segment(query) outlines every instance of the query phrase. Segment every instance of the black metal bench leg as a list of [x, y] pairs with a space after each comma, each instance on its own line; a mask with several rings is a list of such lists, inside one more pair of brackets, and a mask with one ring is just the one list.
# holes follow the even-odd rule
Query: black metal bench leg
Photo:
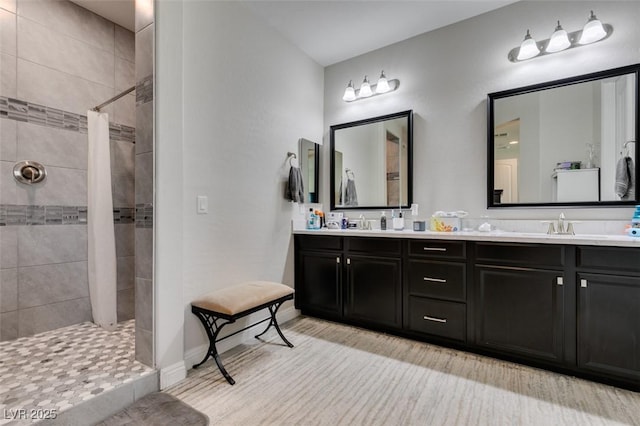
[[194, 370], [204, 363], [212, 356], [220, 371], [228, 382], [232, 385], [234, 385], [235, 381], [226, 370], [222, 363], [216, 348], [216, 343], [218, 335], [224, 326], [232, 322], [230, 321], [217, 325], [218, 318], [208, 315], [196, 310], [191, 311], [200, 319], [204, 326], [205, 330], [210, 342], [207, 352], [204, 358], [200, 363], [193, 365]]
[[269, 306], [268, 309], [271, 317], [268, 325], [266, 329], [261, 333], [255, 336], [255, 338], [258, 338], [264, 334], [273, 326], [274, 326], [277, 332], [281, 338], [288, 347], [292, 348], [295, 346], [287, 340], [281, 331], [277, 322], [276, 315], [279, 308], [283, 302], [273, 305]]

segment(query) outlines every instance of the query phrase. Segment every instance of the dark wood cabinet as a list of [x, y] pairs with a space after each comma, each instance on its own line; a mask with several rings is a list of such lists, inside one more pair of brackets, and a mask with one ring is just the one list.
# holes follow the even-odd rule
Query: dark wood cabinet
[[297, 271], [302, 279], [296, 280], [296, 307], [300, 309], [327, 317], [338, 319], [343, 316], [342, 303], [342, 254], [338, 252], [315, 252], [301, 251], [299, 255]]
[[304, 313], [331, 319], [342, 320], [360, 325], [396, 329], [400, 329], [402, 325], [402, 261], [400, 240], [391, 240], [383, 238], [349, 238], [333, 237], [333, 242], [322, 240], [323, 236], [296, 236], [296, 307]]
[[604, 374], [633, 381], [640, 385], [640, 277], [578, 273], [578, 332], [577, 337], [578, 367], [587, 371]]
[[394, 258], [374, 257], [349, 254], [345, 262], [346, 274], [346, 292], [345, 317], [355, 320], [388, 327], [401, 328], [402, 324], [401, 311], [402, 307], [401, 286], [401, 258]]
[[476, 268], [476, 312], [477, 318], [476, 343], [483, 347], [522, 356], [559, 362], [563, 361], [563, 346], [562, 337], [564, 316], [563, 312], [564, 290], [562, 274], [557, 271], [526, 268], [517, 269], [494, 266], [482, 266]]
[[476, 329], [475, 342], [480, 347], [521, 359], [549, 362], [560, 365], [564, 362], [565, 286], [564, 268], [566, 255], [564, 246], [556, 245], [479, 242], [474, 244], [475, 250], [475, 269], [474, 273]]
[[433, 241], [409, 240], [407, 246], [405, 295], [404, 326], [406, 330], [441, 339], [459, 342], [466, 342], [466, 318], [467, 313], [466, 296], [466, 243], [458, 241], [447, 241], [437, 240]]

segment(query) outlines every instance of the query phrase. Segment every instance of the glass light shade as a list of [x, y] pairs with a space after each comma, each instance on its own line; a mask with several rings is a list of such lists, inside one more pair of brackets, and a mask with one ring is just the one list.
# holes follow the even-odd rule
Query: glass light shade
[[606, 37], [607, 33], [604, 28], [600, 20], [598, 20], [595, 14], [591, 11], [590, 17], [588, 21], [583, 28], [581, 36], [579, 42], [581, 44], [589, 44], [600, 40]]
[[519, 60], [524, 60], [532, 58], [538, 55], [540, 51], [535, 40], [531, 36], [528, 29], [526, 35], [521, 44], [517, 58]]
[[562, 27], [558, 20], [558, 24], [554, 32], [551, 37], [549, 42], [545, 50], [550, 53], [558, 52], [566, 49], [571, 46], [571, 43], [568, 36], [567, 32]]
[[384, 71], [382, 71], [379, 79], [376, 86], [376, 93], [380, 94], [388, 92], [390, 89], [387, 79], [384, 73]]
[[345, 91], [342, 99], [347, 102], [354, 101], [356, 98], [355, 91], [353, 86], [352, 81], [350, 81]]
[[371, 90], [370, 84], [367, 77], [366, 75], [360, 87], [359, 94], [360, 97], [369, 97], [373, 94]]

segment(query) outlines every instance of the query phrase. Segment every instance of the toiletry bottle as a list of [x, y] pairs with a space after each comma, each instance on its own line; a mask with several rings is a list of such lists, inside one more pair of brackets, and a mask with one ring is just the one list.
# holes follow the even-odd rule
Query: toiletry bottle
[[381, 212], [380, 225], [380, 229], [382, 230], [386, 230], [387, 228], [387, 220], [384, 211]]
[[393, 229], [396, 230], [403, 230], [404, 228], [404, 221], [402, 213], [402, 211], [400, 211], [398, 217], [394, 217], [393, 220]]
[[316, 229], [316, 216], [312, 208], [310, 208], [307, 220], [307, 229]]
[[315, 218], [314, 229], [320, 229], [322, 224], [321, 223], [321, 216], [322, 212], [318, 210], [315, 210], [314, 212]]

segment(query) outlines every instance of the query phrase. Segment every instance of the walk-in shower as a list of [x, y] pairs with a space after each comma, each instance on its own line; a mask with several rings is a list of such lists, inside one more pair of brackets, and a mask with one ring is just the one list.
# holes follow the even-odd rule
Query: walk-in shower
[[[0, 238], [0, 413], [38, 406], [59, 411], [102, 394], [153, 372], [148, 389], [157, 388], [155, 372], [148, 367], [153, 365], [151, 312], [152, 308], [152, 276], [150, 271], [152, 247], [152, 117], [152, 68], [153, 22], [140, 22], [129, 30], [66, 0], [17, 0], [0, 3]], [[110, 282], [108, 315], [92, 308], [90, 275]], [[102, 129], [89, 133], [88, 109], [99, 106]], [[107, 235], [110, 259], [102, 251], [90, 248], [94, 234]], [[105, 209], [91, 207], [95, 196], [112, 198]], [[136, 145], [139, 122], [144, 124], [143, 145]], [[144, 188], [137, 188], [136, 173], [143, 171]], [[93, 194], [88, 190], [93, 181], [103, 184]], [[92, 383], [97, 385], [78, 393], [78, 388]], [[137, 61], [137, 50], [144, 53], [145, 61]], [[88, 140], [99, 134], [102, 145]], [[96, 147], [102, 149], [102, 157], [93, 155]], [[136, 117], [138, 109], [144, 108], [143, 119]], [[94, 232], [90, 230], [93, 223], [99, 224]], [[99, 177], [91, 175], [102, 167]], [[135, 62], [151, 64], [141, 68]], [[52, 397], [66, 393], [69, 398]], [[137, 319], [136, 310], [145, 313]], [[97, 158], [92, 166], [89, 156]], [[104, 184], [109, 174], [111, 183]], [[106, 328], [97, 327], [93, 320]]]

